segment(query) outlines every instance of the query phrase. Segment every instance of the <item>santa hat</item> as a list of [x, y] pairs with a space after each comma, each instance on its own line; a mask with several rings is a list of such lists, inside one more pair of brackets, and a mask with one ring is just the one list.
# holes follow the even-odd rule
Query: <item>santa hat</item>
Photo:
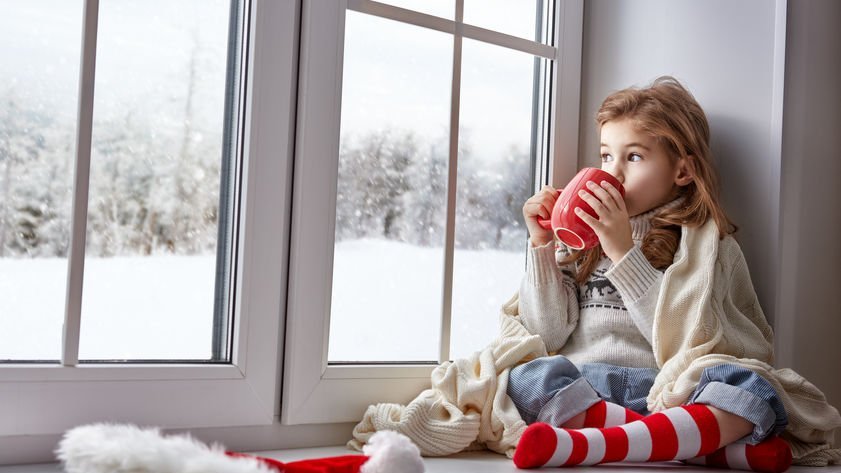
[[363, 455], [355, 454], [324, 458], [303, 460], [286, 463], [275, 459], [225, 451], [220, 445], [208, 446], [186, 435], [163, 436], [157, 428], [142, 429], [133, 425], [117, 424], [92, 424], [74, 428], [66, 432], [56, 451], [57, 456], [67, 473], [382, 473], [386, 472], [423, 473], [424, 468], [418, 448], [404, 435], [390, 431], [377, 432], [363, 448]]

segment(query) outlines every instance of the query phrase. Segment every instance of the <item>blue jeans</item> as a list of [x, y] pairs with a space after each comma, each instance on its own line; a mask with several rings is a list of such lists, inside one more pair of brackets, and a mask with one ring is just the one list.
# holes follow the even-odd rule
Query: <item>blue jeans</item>
[[[649, 415], [645, 402], [658, 371], [650, 368], [628, 368], [599, 363], [585, 363], [578, 368], [564, 356], [556, 355], [537, 359], [513, 368], [510, 373], [507, 392], [526, 423], [542, 422], [559, 426], [601, 400], [617, 404], [643, 415]], [[753, 433], [744, 439], [747, 443], [754, 444], [782, 431], [788, 423], [785, 409], [774, 388], [764, 379], [752, 371], [736, 365], [721, 364], [704, 369], [698, 386], [687, 402], [706, 404], [742, 417], [754, 424]]]

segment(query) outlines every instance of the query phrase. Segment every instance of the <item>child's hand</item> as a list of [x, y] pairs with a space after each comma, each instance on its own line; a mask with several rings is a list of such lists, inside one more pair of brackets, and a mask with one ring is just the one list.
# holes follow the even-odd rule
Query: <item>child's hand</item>
[[526, 201], [523, 207], [523, 215], [530, 237], [531, 244], [536, 247], [542, 246], [554, 239], [554, 235], [552, 230], [543, 228], [537, 221], [539, 219], [547, 220], [551, 218], [552, 209], [560, 193], [561, 192], [546, 184], [542, 189], [535, 194]]
[[614, 264], [621, 260], [634, 246], [629, 216], [623, 198], [617, 189], [607, 182], [602, 181], [600, 186], [593, 182], [588, 182], [587, 187], [590, 192], [580, 191], [581, 198], [590, 205], [598, 216], [598, 220], [580, 208], [575, 209], [576, 214], [594, 230], [599, 239], [603, 251]]

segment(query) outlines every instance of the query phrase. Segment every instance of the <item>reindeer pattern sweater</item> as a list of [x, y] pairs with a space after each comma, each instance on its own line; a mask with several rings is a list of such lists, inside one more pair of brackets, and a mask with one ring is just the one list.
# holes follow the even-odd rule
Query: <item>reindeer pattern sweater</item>
[[586, 281], [579, 286], [575, 281], [575, 264], [563, 265], [559, 262], [569, 254], [563, 245], [556, 247], [552, 242], [540, 247], [529, 247], [526, 271], [520, 289], [520, 315], [522, 323], [530, 332], [541, 336], [549, 352], [557, 352], [566, 356], [575, 364], [598, 362], [627, 367], [657, 368], [651, 344], [654, 312], [652, 301], [656, 301], [664, 274], [652, 266], [644, 256], [640, 246], [645, 235], [651, 229], [650, 218], [665, 208], [671, 208], [680, 204], [680, 198], [630, 219], [635, 246], [616, 264], [603, 255], [596, 268]]

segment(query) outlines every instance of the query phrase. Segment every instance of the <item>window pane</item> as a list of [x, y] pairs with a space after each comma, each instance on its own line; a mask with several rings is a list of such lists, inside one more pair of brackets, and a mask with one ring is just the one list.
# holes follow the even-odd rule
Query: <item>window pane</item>
[[341, 128], [332, 303], [328, 355], [330, 361], [426, 361], [438, 359], [442, 290], [444, 226], [452, 52], [452, 36], [351, 11], [347, 12]]
[[452, 20], [454, 19], [455, 7], [454, 0], [379, 0], [383, 3], [389, 4], [403, 8]]
[[82, 14], [82, 1], [56, 0], [21, 1], [1, 0], [0, 5], [0, 149], [0, 360], [59, 360], [66, 291], [67, 258], [69, 242], [71, 193], [73, 173]]
[[521, 209], [532, 188], [531, 171], [532, 167], [533, 97], [535, 58], [528, 54], [467, 39], [463, 42], [463, 59], [461, 93], [461, 121], [458, 178], [451, 341], [451, 358], [463, 357], [486, 346], [498, 333], [498, 315], [500, 307], [518, 288], [523, 269], [526, 232]]
[[545, 28], [541, 26], [546, 15], [544, 5], [551, 3], [551, 0], [465, 0], [464, 13], [464, 22], [476, 26], [539, 42], [548, 43], [546, 39]]
[[215, 267], [220, 184], [222, 153], [227, 50], [230, 2], [223, 0], [103, 0], [100, 5], [93, 138], [80, 349], [80, 359], [187, 359], [206, 360], [211, 357], [214, 308]]

